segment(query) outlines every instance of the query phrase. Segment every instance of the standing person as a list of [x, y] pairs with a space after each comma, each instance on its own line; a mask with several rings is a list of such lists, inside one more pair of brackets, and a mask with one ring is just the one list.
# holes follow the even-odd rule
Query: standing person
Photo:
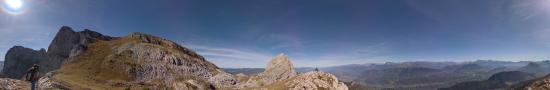
[[33, 64], [33, 66], [27, 70], [26, 74], [25, 79], [31, 82], [31, 90], [35, 90], [36, 85], [36, 81], [38, 81], [39, 73], [39, 65], [35, 64]]

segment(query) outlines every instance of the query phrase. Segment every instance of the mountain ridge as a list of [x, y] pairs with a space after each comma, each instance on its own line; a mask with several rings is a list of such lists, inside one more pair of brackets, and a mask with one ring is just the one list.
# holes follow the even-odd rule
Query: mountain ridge
[[[87, 29], [79, 32], [75, 32], [69, 27], [63, 26], [52, 41], [47, 51], [43, 49], [39, 51], [31, 50], [26, 50], [30, 52], [37, 52], [41, 55], [56, 57], [61, 63], [50, 64], [53, 66], [57, 65], [59, 69], [41, 71], [46, 74], [37, 82], [40, 89], [90, 89], [94, 90], [119, 89], [155, 89], [188, 90], [243, 89], [318, 89], [347, 90], [348, 88], [333, 75], [325, 72], [310, 72], [302, 74], [297, 74], [290, 60], [287, 56], [282, 54], [274, 58], [267, 66], [264, 74], [256, 79], [268, 82], [261, 85], [247, 84], [253, 87], [244, 87], [244, 79], [239, 79], [239, 75], [234, 75], [226, 72], [197, 53], [177, 43], [160, 37], [138, 32], [131, 33], [125, 36], [119, 37], [110, 37]], [[23, 62], [15, 62], [15, 65], [21, 63], [26, 65], [38, 62], [42, 65], [49, 65], [40, 63], [51, 61], [47, 59], [30, 59], [35, 61], [29, 63], [27, 59], [11, 58], [8, 61], [25, 61]], [[22, 81], [0, 78], [0, 83], [13, 83]], [[25, 53], [15, 53], [15, 56], [20, 55], [31, 55], [28, 57], [36, 57], [37, 55]], [[7, 71], [23, 71], [21, 70], [15, 70], [14, 67], [8, 67]], [[24, 82], [22, 83], [15, 83], [14, 85], [29, 84]], [[24, 66], [17, 67], [18, 68], [29, 68]], [[14, 89], [17, 87], [8, 87], [8, 89]], [[24, 49], [24, 47], [16, 47]]]

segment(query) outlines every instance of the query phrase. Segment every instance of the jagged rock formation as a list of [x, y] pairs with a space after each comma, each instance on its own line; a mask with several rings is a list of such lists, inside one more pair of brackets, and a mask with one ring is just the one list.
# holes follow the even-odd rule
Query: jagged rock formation
[[5, 63], [3, 71], [2, 69], [2, 74], [9, 78], [20, 79], [29, 67], [30, 67], [34, 64], [41, 64], [40, 70], [42, 74], [55, 69], [58, 68], [61, 63], [61, 58], [47, 54], [45, 50], [43, 49], [36, 51], [29, 48], [27, 48], [20, 46], [15, 46], [11, 48], [10, 48], [7, 53], [5, 59]]
[[97, 32], [86, 29], [84, 31], [78, 32], [73, 31], [71, 27], [63, 26], [56, 35], [48, 48], [48, 53], [64, 58], [69, 58], [67, 57], [73, 56], [86, 49], [88, 44], [94, 42], [98, 40], [108, 41], [113, 39], [113, 37], [103, 35]]
[[286, 55], [282, 54], [280, 54], [270, 61], [269, 61], [265, 71], [262, 74], [268, 82], [276, 81], [277, 80], [288, 79], [297, 75], [297, 73], [294, 69], [293, 65], [292, 64]]
[[30, 83], [20, 80], [5, 78], [0, 78], [0, 90], [30, 90]]
[[[258, 89], [279, 90], [328, 90], [346, 90], [348, 89], [346, 85], [338, 80], [334, 75], [324, 72], [317, 71], [313, 71], [298, 75], [290, 61], [287, 56], [283, 54], [280, 54], [274, 58], [275, 59], [270, 60], [264, 72], [257, 75], [249, 76], [246, 82], [241, 81], [242, 83], [237, 88], [244, 89]], [[247, 78], [242, 73], [238, 78]]]
[[248, 82], [252, 84], [249, 84], [253, 86], [256, 85], [265, 85], [273, 83], [273, 82], [291, 78], [291, 77], [295, 77], [297, 74], [297, 73], [294, 69], [293, 65], [292, 64], [286, 55], [282, 54], [280, 54], [268, 62], [267, 66], [264, 72], [261, 73], [256, 76], [255, 76], [250, 79], [258, 79], [256, 80]]
[[53, 70], [58, 69], [63, 62], [72, 55], [76, 55], [80, 52], [87, 49], [87, 44], [92, 43], [98, 40], [105, 40], [105, 41], [113, 39], [112, 37], [102, 35], [102, 34], [90, 30], [86, 30], [79, 32], [75, 32], [69, 27], [63, 26], [59, 31], [49, 46], [48, 51], [44, 49], [38, 50], [34, 50], [20, 46], [15, 46], [9, 49], [6, 55], [5, 60], [5, 65], [1, 73], [7, 76], [5, 77], [19, 79], [29, 67], [33, 64], [37, 64], [41, 65], [40, 70], [41, 73], [46, 73]]

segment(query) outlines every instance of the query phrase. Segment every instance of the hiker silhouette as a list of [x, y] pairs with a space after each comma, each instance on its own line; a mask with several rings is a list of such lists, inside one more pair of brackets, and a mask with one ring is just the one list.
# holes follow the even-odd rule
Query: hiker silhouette
[[36, 82], [38, 81], [39, 77], [39, 67], [41, 67], [37, 64], [33, 64], [33, 66], [27, 70], [25, 76], [25, 80], [30, 81], [31, 83], [31, 90], [35, 90], [36, 86]]

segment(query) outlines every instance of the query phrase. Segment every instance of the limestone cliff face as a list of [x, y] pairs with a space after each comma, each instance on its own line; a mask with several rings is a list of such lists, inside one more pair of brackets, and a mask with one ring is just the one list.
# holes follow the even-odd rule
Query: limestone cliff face
[[79, 32], [75, 32], [69, 27], [63, 26], [56, 35], [49, 47], [47, 52], [45, 49], [38, 50], [34, 50], [20, 46], [15, 46], [9, 49], [6, 54], [5, 61], [5, 66], [3, 66], [2, 74], [6, 75], [6, 77], [11, 78], [19, 79], [29, 67], [33, 64], [40, 64], [40, 73], [46, 73], [53, 70], [58, 69], [65, 60], [70, 57], [78, 54], [86, 49], [88, 44], [94, 42], [98, 40], [112, 40], [114, 37], [105, 36], [99, 33], [90, 30], [86, 30]]
[[73, 31], [71, 27], [63, 26], [56, 35], [48, 48], [48, 53], [51, 54], [56, 55], [63, 58], [67, 58], [71, 56], [72, 55], [73, 56], [85, 49], [87, 48], [87, 44], [92, 43], [98, 40], [102, 40], [107, 41], [113, 39], [113, 37], [103, 35], [97, 32], [86, 29], [84, 31], [78, 32]]
[[2, 72], [6, 77], [13, 78], [21, 78], [24, 73], [28, 68], [26, 67], [30, 67], [32, 64], [37, 63], [40, 61], [40, 56], [43, 54], [45, 54], [45, 52], [40, 52], [27, 48], [25, 48], [21, 46], [15, 46], [11, 48], [10, 48], [7, 53], [5, 57], [6, 59], [4, 68], [5, 68]]

